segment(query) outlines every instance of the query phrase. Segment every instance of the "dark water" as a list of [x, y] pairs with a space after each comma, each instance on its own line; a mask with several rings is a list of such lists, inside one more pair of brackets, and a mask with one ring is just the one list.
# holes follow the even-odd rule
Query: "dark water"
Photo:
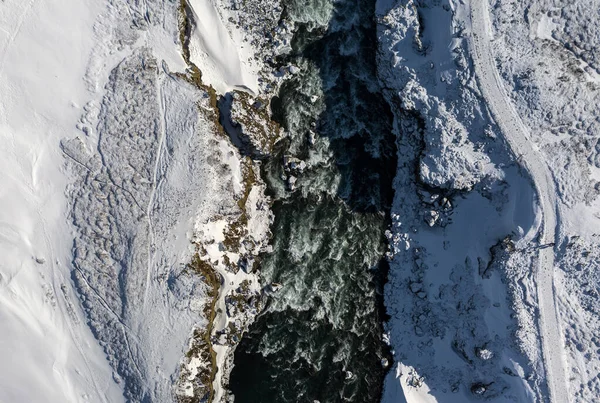
[[[275, 202], [273, 209], [275, 214], [273, 252], [264, 258], [261, 270], [265, 284], [282, 283], [282, 288], [270, 297], [267, 307], [243, 338], [235, 354], [230, 386], [236, 402], [375, 402], [379, 400], [385, 373], [381, 360], [390, 356], [381, 339], [384, 316], [381, 292], [387, 268], [382, 258], [386, 248], [384, 234], [388, 222], [396, 160], [395, 140], [391, 132], [392, 116], [379, 88], [376, 77], [376, 42], [374, 17], [374, 1], [338, 1], [333, 4], [323, 0], [289, 0], [287, 6], [290, 17], [301, 22], [293, 43], [295, 53], [280, 63], [291, 62], [301, 68], [301, 72], [285, 83], [273, 105], [274, 116], [290, 133], [290, 138], [281, 147], [279, 154], [265, 163], [265, 178]], [[292, 192], [285, 189], [283, 161], [284, 155], [297, 157], [307, 162], [308, 168], [298, 175], [297, 189]], [[328, 25], [322, 27], [327, 15], [331, 17]], [[309, 141], [311, 130], [315, 140]]]

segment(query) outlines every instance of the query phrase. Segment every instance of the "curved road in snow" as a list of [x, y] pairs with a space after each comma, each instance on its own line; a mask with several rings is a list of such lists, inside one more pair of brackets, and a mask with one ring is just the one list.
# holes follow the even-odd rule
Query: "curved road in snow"
[[[541, 225], [540, 244], [548, 244], [555, 241], [557, 224], [556, 209], [556, 190], [549, 170], [540, 152], [534, 147], [528, 130], [522, 122], [505, 91], [497, 69], [490, 43], [491, 33], [487, 0], [471, 0], [472, 36], [469, 37], [469, 44], [481, 90], [496, 121], [515, 155], [532, 177], [543, 215]], [[563, 348], [563, 342], [555, 299], [553, 283], [554, 265], [554, 248], [539, 249], [539, 259], [535, 271], [539, 308], [539, 324], [544, 364], [549, 392], [549, 400], [554, 403], [564, 403], [569, 402]]]

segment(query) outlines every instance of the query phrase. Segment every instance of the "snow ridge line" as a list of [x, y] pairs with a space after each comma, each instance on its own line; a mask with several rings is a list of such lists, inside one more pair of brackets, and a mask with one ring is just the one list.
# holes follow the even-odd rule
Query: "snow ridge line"
[[[555, 185], [548, 167], [543, 161], [538, 150], [534, 150], [529, 132], [511, 103], [501, 81], [490, 47], [489, 13], [487, 0], [472, 0], [470, 5], [472, 33], [468, 40], [470, 51], [482, 93], [495, 119], [512, 151], [519, 159], [530, 175], [539, 199], [542, 216], [539, 244], [548, 244], [555, 242], [557, 223], [557, 206]], [[554, 248], [540, 249], [538, 263], [534, 273], [538, 297], [540, 338], [549, 397], [549, 401], [558, 403], [569, 402], [568, 398], [562, 336], [554, 291]]]

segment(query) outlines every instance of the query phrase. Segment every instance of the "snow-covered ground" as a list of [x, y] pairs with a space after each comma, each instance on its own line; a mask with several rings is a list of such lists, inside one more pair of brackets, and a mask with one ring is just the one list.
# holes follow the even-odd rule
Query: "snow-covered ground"
[[176, 373], [193, 326], [207, 327], [207, 320], [201, 312], [208, 294], [199, 276], [185, 269], [195, 249], [192, 243], [198, 222], [208, 222], [220, 216], [226, 224], [237, 211], [236, 197], [243, 191], [239, 156], [227, 139], [219, 135], [209, 95], [183, 80], [162, 72], [150, 50], [142, 48], [127, 57], [112, 71], [99, 113], [97, 151], [88, 152], [79, 139], [62, 141], [63, 150], [73, 163], [72, 168], [79, 177], [72, 186], [72, 218], [77, 231], [74, 246], [74, 279], [82, 295], [92, 328], [102, 344], [106, 346], [109, 359], [126, 383], [129, 398], [136, 400], [168, 401], [171, 395], [171, 377]]
[[247, 89], [255, 93], [258, 92], [257, 74], [251, 66], [253, 53], [250, 49], [244, 49], [244, 43], [238, 30], [228, 30], [225, 25], [226, 18], [221, 14], [224, 10], [217, 9], [211, 0], [189, 0], [188, 2], [195, 24], [190, 42], [190, 60], [201, 70], [204, 83], [213, 86], [221, 95], [235, 88]]
[[598, 181], [599, 177], [598, 138], [600, 131], [600, 90], [598, 78], [598, 45], [600, 37], [596, 26], [588, 22], [598, 16], [598, 1], [558, 1], [532, 0], [523, 2], [515, 1], [490, 2], [489, 17], [491, 24], [492, 50], [503, 84], [525, 125], [531, 134], [530, 141], [549, 168], [555, 188], [557, 223], [554, 280], [555, 295], [559, 309], [559, 322], [554, 327], [561, 330], [561, 337], [553, 337], [550, 350], [564, 361], [564, 375], [558, 371], [554, 376], [550, 367], [548, 375], [555, 384], [553, 401], [585, 402], [598, 400], [600, 365], [597, 355], [589, 352], [597, 350], [598, 344], [594, 337], [600, 330], [598, 323], [600, 304], [597, 291], [598, 283], [597, 262], [593, 251], [597, 242], [599, 220]]
[[67, 184], [59, 142], [62, 137], [77, 135], [76, 124], [83, 106], [89, 98], [83, 78], [96, 38], [93, 28], [96, 17], [103, 9], [96, 1], [16, 1], [8, 0], [0, 5], [0, 165], [0, 252], [3, 257], [0, 266], [0, 318], [2, 325], [0, 348], [3, 364], [0, 368], [0, 400], [8, 402], [76, 402], [90, 399], [103, 402], [123, 401], [121, 387], [113, 382], [111, 368], [83, 318], [77, 295], [72, 288], [70, 257], [72, 238], [67, 219], [67, 205], [64, 191]]
[[546, 380], [548, 387], [549, 397], [552, 402], [568, 402], [566, 383], [565, 359], [558, 313], [557, 300], [554, 292], [555, 266], [555, 253], [554, 242], [557, 236], [557, 192], [550, 172], [542, 154], [532, 147], [531, 136], [510, 102], [496, 68], [492, 55], [490, 39], [489, 11], [486, 2], [473, 1], [470, 8], [471, 24], [472, 31], [468, 39], [479, 83], [484, 97], [513, 152], [532, 179], [541, 209], [542, 218], [539, 244], [552, 246], [541, 249], [534, 269], [539, 311], [539, 324]]
[[[123, 400], [167, 402], [183, 389], [181, 397], [211, 385], [197, 383], [203, 374], [189, 365], [197, 359], [190, 351], [196, 330], [206, 331], [208, 324], [209, 285], [201, 273], [190, 272], [188, 265], [196, 253], [217, 269], [225, 287], [220, 289], [217, 319], [213, 331], [240, 330], [252, 320], [252, 313], [231, 313], [225, 297], [258, 292], [256, 275], [240, 269], [230, 276], [224, 267], [237, 267], [243, 259], [248, 266], [267, 241], [270, 213], [256, 167], [238, 152], [218, 123], [219, 113], [211, 94], [183, 77], [187, 66], [181, 52], [179, 2], [145, 1], [111, 1], [101, 5], [89, 1], [5, 2], [0, 7], [0, 134], [3, 139], [0, 223], [0, 247], [5, 258], [0, 265], [2, 333], [0, 351], [8, 364], [1, 367], [0, 401], [118, 402]], [[234, 256], [219, 241], [227, 231], [237, 233]], [[223, 39], [214, 35], [203, 38], [206, 48], [221, 50]], [[230, 347], [219, 349], [220, 376]], [[238, 84], [235, 74], [235, 84], [252, 88], [245, 75]], [[254, 285], [235, 291], [241, 283], [253, 280]], [[205, 360], [196, 365], [206, 369], [212, 362]], [[219, 391], [221, 380], [217, 377], [214, 388]], [[215, 16], [208, 28], [219, 22]]]
[[280, 78], [279, 72], [275, 72], [264, 62], [271, 61], [273, 57], [290, 49], [291, 29], [282, 18], [282, 7], [279, 0], [247, 1], [242, 2], [235, 0], [187, 0], [188, 17], [191, 24], [189, 43], [190, 60], [202, 73], [203, 84], [212, 86], [220, 96], [235, 90], [257, 95], [271, 92], [277, 87], [270, 84]]
[[529, 131], [524, 127], [504, 91], [490, 52], [486, 7], [451, 1], [425, 2], [399, 1], [394, 3], [378, 2], [381, 48], [380, 76], [389, 89], [388, 99], [400, 98], [397, 110], [400, 157], [392, 228], [388, 235], [392, 243], [390, 281], [385, 294], [392, 319], [388, 326], [390, 343], [399, 364], [388, 376], [384, 401], [393, 401], [400, 395], [409, 401], [464, 401], [483, 397], [495, 401], [539, 401], [549, 395], [556, 401], [564, 401], [565, 385], [564, 356], [559, 348], [561, 339], [553, 288], [554, 254], [553, 246], [556, 224], [556, 191], [544, 158], [531, 145]]
[[[386, 296], [392, 316], [388, 336], [399, 363], [388, 379], [384, 401], [402, 395], [407, 401], [454, 400], [445, 393], [467, 391], [461, 400], [480, 394], [496, 401], [593, 401], [598, 398], [599, 363], [596, 356], [599, 306], [597, 287], [598, 277], [594, 249], [597, 244], [598, 206], [598, 97], [596, 47], [597, 30], [588, 26], [589, 15], [598, 12], [594, 2], [500, 1], [480, 1], [378, 1], [381, 46], [380, 77], [389, 87], [388, 100], [396, 103], [401, 161], [397, 179], [394, 225], [390, 232], [392, 268]], [[507, 322], [504, 330], [487, 321], [473, 325], [470, 335], [461, 340], [455, 326], [468, 318], [447, 320], [431, 306], [453, 303], [443, 287], [456, 280], [456, 258], [468, 258], [464, 264], [474, 266], [474, 289], [453, 286], [459, 296], [470, 301], [479, 295], [471, 314]], [[482, 334], [505, 342], [495, 346], [494, 356], [510, 357], [518, 366], [503, 374], [469, 356], [482, 350], [477, 341]], [[496, 213], [485, 213], [486, 200], [467, 204], [481, 195], [496, 205]], [[433, 317], [444, 323], [438, 331], [428, 328]], [[466, 359], [471, 373], [461, 370]], [[431, 244], [431, 229], [439, 240]], [[493, 312], [506, 303], [505, 311]]]

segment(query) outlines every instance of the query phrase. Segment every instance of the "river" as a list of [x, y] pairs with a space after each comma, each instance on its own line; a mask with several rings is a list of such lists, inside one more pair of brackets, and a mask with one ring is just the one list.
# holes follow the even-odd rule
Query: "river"
[[[384, 256], [387, 247], [384, 232], [389, 224], [389, 211], [393, 195], [392, 182], [396, 168], [396, 149], [392, 126], [393, 116], [381, 92], [376, 73], [376, 46], [375, 1], [288, 0], [285, 5], [289, 17], [296, 22], [297, 30], [293, 40], [293, 52], [277, 62], [297, 66], [300, 70], [284, 83], [278, 96], [272, 102], [274, 117], [290, 133], [274, 156], [263, 164], [264, 177], [274, 201], [273, 252], [263, 257], [261, 272], [264, 285], [279, 283], [282, 287], [269, 297], [265, 309], [242, 339], [235, 353], [230, 385], [236, 403], [257, 402], [379, 402], [386, 370], [383, 359], [392, 360], [382, 338], [385, 316], [382, 294], [387, 268]], [[290, 174], [298, 178], [292, 192], [289, 185]], [[300, 160], [306, 162], [306, 169], [297, 168]]]

